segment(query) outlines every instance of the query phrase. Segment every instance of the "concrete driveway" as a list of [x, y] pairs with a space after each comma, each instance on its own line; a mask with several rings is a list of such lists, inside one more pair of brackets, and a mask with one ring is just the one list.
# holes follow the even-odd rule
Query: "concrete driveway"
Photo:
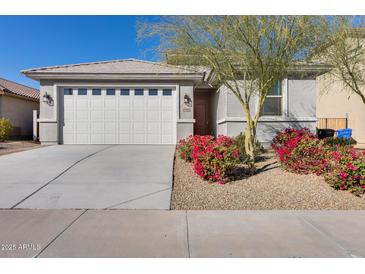
[[0, 208], [64, 209], [169, 209], [172, 184], [172, 177], [174, 146], [163, 145], [63, 145], [61, 146], [53, 146], [7, 155], [0, 157]]

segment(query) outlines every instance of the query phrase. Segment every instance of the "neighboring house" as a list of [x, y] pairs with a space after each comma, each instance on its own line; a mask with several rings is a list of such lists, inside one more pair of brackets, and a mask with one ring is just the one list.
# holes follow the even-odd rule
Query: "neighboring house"
[[5, 118], [9, 119], [12, 125], [13, 129], [11, 134], [11, 138], [32, 139], [33, 135], [33, 110], [39, 110], [39, 90], [26, 86], [1, 78], [0, 79], [0, 118]]
[[[365, 106], [358, 94], [352, 93], [350, 89], [345, 87], [341, 81], [335, 79], [329, 74], [324, 74], [317, 78], [317, 117], [320, 118], [338, 119], [347, 118], [347, 127], [352, 129], [352, 137], [356, 140], [359, 145], [365, 145]], [[330, 128], [337, 129], [335, 124], [327, 126]]]
[[[40, 82], [41, 101], [40, 106], [40, 140], [44, 144], [175, 144], [179, 139], [194, 134], [222, 134], [234, 136], [244, 130], [245, 120], [242, 108], [234, 96], [226, 88], [212, 86], [214, 75], [207, 70], [197, 67], [178, 66], [131, 59], [38, 68], [22, 71], [25, 75]], [[263, 142], [270, 142], [276, 131], [289, 126], [305, 126], [315, 130], [316, 120], [316, 83], [315, 76], [322, 72], [323, 68], [316, 64], [305, 64], [292, 70], [289, 76], [278, 84], [266, 100], [262, 117], [258, 129], [258, 139]]]

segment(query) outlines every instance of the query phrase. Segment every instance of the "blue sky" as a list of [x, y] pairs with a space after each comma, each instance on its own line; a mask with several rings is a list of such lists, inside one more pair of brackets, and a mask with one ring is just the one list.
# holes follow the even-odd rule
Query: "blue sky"
[[132, 58], [137, 58], [155, 61], [157, 57], [147, 50], [153, 47], [147, 43], [141, 44], [137, 42], [137, 22], [140, 17], [132, 16], [0, 16], [0, 32], [2, 39], [0, 46], [0, 77], [38, 88], [39, 83], [21, 75], [20, 70], [36, 67], [77, 63], [84, 62]]

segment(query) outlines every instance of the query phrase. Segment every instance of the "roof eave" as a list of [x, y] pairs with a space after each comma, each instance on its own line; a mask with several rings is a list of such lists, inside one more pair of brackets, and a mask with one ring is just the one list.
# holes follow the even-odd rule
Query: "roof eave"
[[32, 79], [37, 80], [50, 80], [54, 79], [79, 80], [115, 80], [183, 80], [202, 81], [205, 76], [202, 74], [172, 74], [174, 73], [168, 74], [165, 73], [161, 74], [148, 74], [144, 73], [134, 74], [107, 73], [60, 73], [40, 72], [22, 71], [23, 74]]
[[288, 69], [288, 72], [291, 73], [297, 73], [295, 72], [301, 73], [306, 72], [311, 73], [322, 74], [327, 72], [331, 70], [333, 68], [329, 65], [307, 65], [303, 66], [297, 65], [299, 66], [294, 66]]
[[[318, 64], [314, 65], [301, 65], [293, 66], [288, 69], [288, 74], [297, 74], [304, 73], [319, 75], [329, 72], [332, 68], [330, 65], [322, 64]], [[216, 79], [216, 73], [212, 72], [210, 72], [208, 76], [207, 78], [206, 76], [206, 82], [213, 86]]]

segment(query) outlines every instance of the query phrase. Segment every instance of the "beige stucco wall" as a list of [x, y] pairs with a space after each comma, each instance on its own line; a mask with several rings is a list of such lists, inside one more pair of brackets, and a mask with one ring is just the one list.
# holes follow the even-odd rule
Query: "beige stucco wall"
[[41, 143], [46, 145], [47, 144], [58, 144], [58, 135], [57, 112], [58, 111], [57, 104], [57, 93], [54, 87], [54, 83], [49, 81], [41, 81], [40, 86], [40, 98], [43, 98], [43, 95], [46, 93], [50, 95], [53, 101], [52, 104], [47, 104], [41, 100], [40, 103], [39, 127], [39, 138]]
[[13, 127], [20, 127], [20, 133], [22, 137], [27, 137], [32, 138], [33, 132], [33, 110], [39, 110], [39, 103], [37, 102], [27, 100], [17, 97], [10, 96], [6, 95], [1, 95], [0, 105], [1, 113], [0, 112], [1, 118], [5, 118], [10, 119], [11, 123]]
[[317, 108], [316, 112], [318, 118], [345, 118], [348, 114], [348, 127], [353, 129], [353, 138], [360, 144], [365, 144], [365, 105], [361, 100], [359, 96], [351, 93], [349, 89], [344, 87], [342, 83], [333, 79], [328, 73], [317, 78]]

